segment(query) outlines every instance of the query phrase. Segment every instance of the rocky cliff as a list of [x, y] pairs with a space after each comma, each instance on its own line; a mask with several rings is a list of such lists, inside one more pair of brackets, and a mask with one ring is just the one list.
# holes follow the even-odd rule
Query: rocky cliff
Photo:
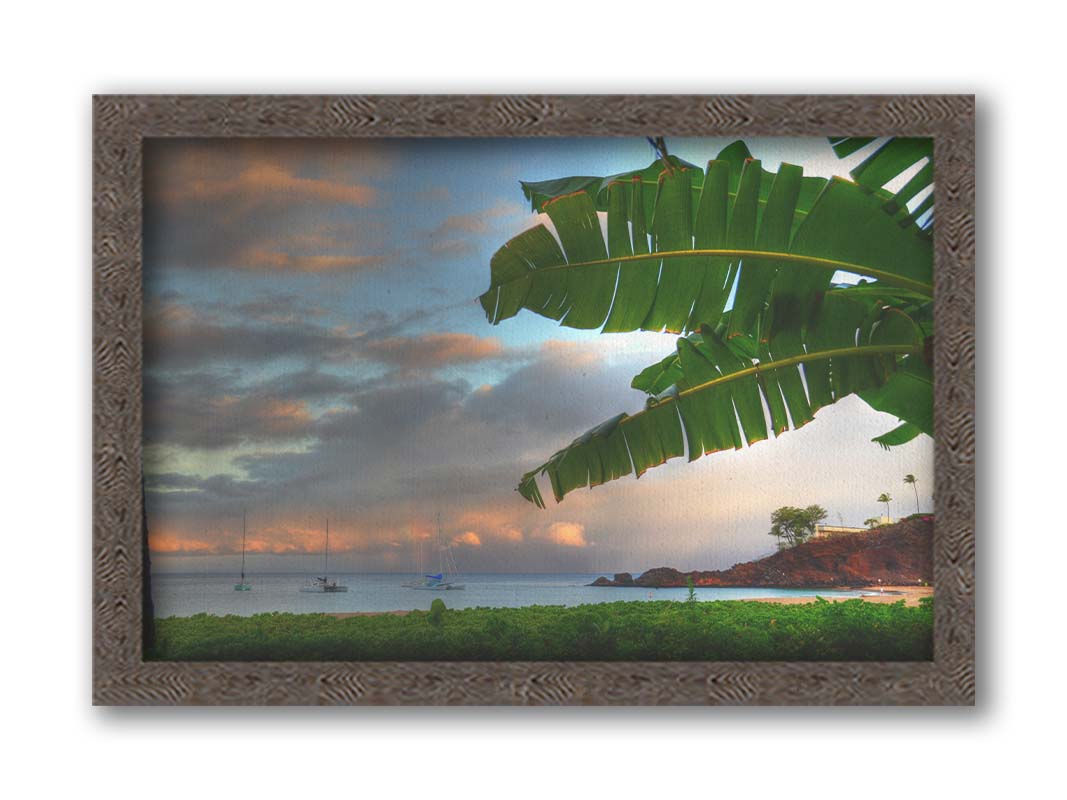
[[932, 582], [932, 545], [933, 517], [911, 519], [866, 532], [840, 535], [814, 540], [751, 562], [737, 564], [727, 570], [682, 572], [668, 567], [650, 569], [636, 578], [629, 573], [617, 573], [613, 579], [599, 577], [592, 586], [685, 587], [690, 576], [696, 586], [745, 587], [759, 586], [785, 588], [794, 587], [865, 586], [881, 583], [885, 585], [902, 585]]

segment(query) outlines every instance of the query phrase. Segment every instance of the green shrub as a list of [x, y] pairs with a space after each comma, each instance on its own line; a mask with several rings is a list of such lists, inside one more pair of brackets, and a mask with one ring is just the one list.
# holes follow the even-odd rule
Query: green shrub
[[852, 600], [789, 605], [748, 601], [725, 601], [694, 603], [672, 601], [604, 603], [574, 607], [542, 606], [449, 610], [436, 598], [429, 612], [337, 618], [323, 614], [263, 614], [250, 617], [201, 615], [157, 620], [157, 644], [148, 657], [155, 660], [305, 660], [309, 661], [412, 660], [506, 661], [511, 660], [640, 660], [663, 661], [714, 660], [920, 661], [932, 659], [933, 600], [925, 600], [917, 607]]
[[439, 598], [436, 598], [432, 601], [428, 617], [431, 624], [435, 626], [439, 626], [442, 624], [446, 607], [443, 601]]

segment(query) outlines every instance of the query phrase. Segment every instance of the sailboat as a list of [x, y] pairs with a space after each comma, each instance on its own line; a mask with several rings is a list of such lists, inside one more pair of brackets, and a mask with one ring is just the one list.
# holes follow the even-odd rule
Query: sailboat
[[415, 577], [401, 584], [402, 588], [417, 588], [425, 582], [422, 576], [425, 571], [422, 543], [422, 539], [414, 533], [413, 527], [410, 531], [412, 538], [415, 563]]
[[245, 557], [246, 535], [246, 511], [243, 511], [242, 524], [242, 558], [240, 582], [234, 585], [234, 591], [250, 591], [252, 588], [251, 584], [246, 582], [245, 573]]
[[420, 580], [406, 584], [408, 588], [437, 591], [458, 590], [465, 589], [465, 584], [456, 583], [458, 569], [450, 547], [443, 539], [441, 531], [440, 514], [437, 514], [437, 536], [436, 543], [439, 559], [438, 570], [437, 574], [424, 574]]
[[324, 557], [324, 564], [323, 575], [320, 577], [310, 578], [306, 579], [305, 585], [300, 588], [300, 592], [321, 593], [330, 593], [347, 592], [349, 587], [337, 583], [337, 580], [328, 580], [328, 555], [329, 535], [328, 518], [326, 521], [326, 535]]

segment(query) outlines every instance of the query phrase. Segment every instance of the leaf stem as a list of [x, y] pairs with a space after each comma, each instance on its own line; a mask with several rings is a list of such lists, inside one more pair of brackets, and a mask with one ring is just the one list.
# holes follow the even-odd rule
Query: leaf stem
[[[728, 383], [766, 371], [793, 366], [808, 362], [843, 356], [860, 357], [879, 355], [922, 355], [923, 345], [893, 344], [895, 345], [872, 345], [845, 347], [802, 354], [753, 366], [729, 373], [681, 391], [658, 402], [655, 407], [659, 406], [710, 388], [716, 385]], [[646, 411], [642, 411], [618, 421], [620, 426], [638, 417]]]
[[704, 257], [736, 258], [748, 262], [777, 262], [791, 264], [800, 264], [835, 272], [839, 270], [875, 278], [884, 284], [912, 290], [932, 299], [933, 285], [865, 265], [799, 254], [741, 249], [694, 249], [692, 250], [668, 251], [577, 262], [535, 269], [506, 283], [525, 279], [542, 272], [625, 263], [648, 262], [679, 258]]

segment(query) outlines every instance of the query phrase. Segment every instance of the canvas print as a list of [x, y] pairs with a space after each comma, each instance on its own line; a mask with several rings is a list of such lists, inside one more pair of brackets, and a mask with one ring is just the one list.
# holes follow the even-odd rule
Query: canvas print
[[931, 139], [830, 137], [822, 138], [148, 139], [144, 149], [144, 497], [149, 559], [145, 656], [155, 660], [365, 660], [921, 661], [933, 659], [934, 428], [932, 399], [934, 166]]

